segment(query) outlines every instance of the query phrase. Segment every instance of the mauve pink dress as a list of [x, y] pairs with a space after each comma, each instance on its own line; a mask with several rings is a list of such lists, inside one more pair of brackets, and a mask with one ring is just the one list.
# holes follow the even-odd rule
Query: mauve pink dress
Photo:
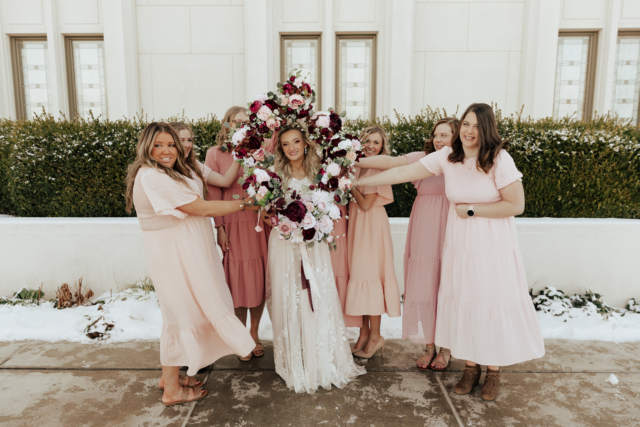
[[336, 250], [331, 250], [330, 254], [332, 266], [338, 294], [342, 309], [344, 322], [346, 327], [362, 327], [362, 316], [350, 316], [345, 313], [347, 290], [349, 280], [348, 249], [348, 214], [347, 207], [343, 205], [339, 205], [342, 216], [334, 225], [333, 235], [337, 246]]
[[[434, 342], [435, 333], [437, 301], [440, 282], [440, 266], [449, 206], [449, 202], [446, 197], [444, 176], [434, 176], [429, 178], [413, 182], [418, 194], [415, 199], [411, 213], [408, 227], [404, 258], [404, 293], [402, 337], [416, 343], [426, 344]], [[426, 156], [425, 152], [415, 152], [405, 155], [409, 164], [416, 162]]]
[[[259, 306], [265, 300], [265, 273], [267, 262], [267, 254], [269, 229], [260, 221], [263, 232], [258, 232], [254, 229], [258, 223], [258, 213], [253, 211], [242, 211], [215, 219], [216, 227], [224, 225], [229, 242], [230, 250], [223, 255], [223, 263], [226, 280], [233, 298], [234, 307], [245, 307], [250, 308]], [[221, 200], [230, 201], [244, 199], [248, 195], [236, 181], [244, 174], [241, 168], [236, 178], [229, 188], [220, 188], [208, 185], [208, 200]], [[230, 154], [220, 151], [218, 146], [208, 149], [205, 164], [214, 171], [224, 175], [228, 170], [234, 161]], [[241, 199], [235, 199], [232, 195], [238, 195]]]
[[455, 204], [463, 203], [477, 206], [503, 200], [499, 190], [522, 178], [511, 156], [503, 149], [496, 157], [492, 169], [487, 173], [477, 170], [475, 158], [467, 159], [462, 163], [450, 163], [447, 158], [452, 151], [450, 147], [444, 147], [441, 151], [430, 154], [419, 161], [432, 173], [445, 176], [445, 189], [450, 205], [442, 257], [440, 288], [438, 298], [435, 345], [451, 349], [453, 357], [486, 365], [506, 366], [542, 357], [545, 352], [540, 326], [529, 294], [524, 266], [518, 244], [517, 233], [514, 217], [502, 218], [473, 217], [462, 220], [456, 213]]
[[[202, 368], [229, 354], [248, 355], [256, 345], [246, 328], [235, 316], [230, 292], [226, 285], [220, 258], [213, 239], [213, 229], [209, 218], [189, 215], [176, 209], [203, 196], [203, 186], [200, 180], [188, 179], [186, 184], [176, 182], [164, 173], [153, 168], [146, 167], [139, 170], [133, 187], [133, 200], [143, 236], [147, 269], [157, 295], [163, 320], [160, 342], [160, 358], [162, 366], [188, 366], [188, 375], [194, 375]], [[205, 167], [205, 177], [211, 172]]]

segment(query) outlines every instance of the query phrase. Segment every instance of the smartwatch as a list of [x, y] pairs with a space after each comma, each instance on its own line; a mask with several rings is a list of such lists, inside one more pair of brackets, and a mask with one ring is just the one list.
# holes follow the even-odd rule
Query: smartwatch
[[473, 205], [471, 205], [468, 207], [467, 214], [469, 217], [473, 217], [475, 214], [473, 207]]

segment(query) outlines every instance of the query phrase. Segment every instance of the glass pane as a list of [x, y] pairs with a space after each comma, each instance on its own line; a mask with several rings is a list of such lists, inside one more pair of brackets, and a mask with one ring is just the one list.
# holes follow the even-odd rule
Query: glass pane
[[90, 112], [92, 112], [94, 117], [102, 116], [102, 118], [107, 118], [107, 108], [106, 85], [104, 59], [104, 41], [72, 41], [74, 65], [74, 73], [76, 93], [76, 110], [78, 115], [85, 118], [90, 118]]
[[619, 36], [617, 42], [614, 82], [614, 94], [613, 99], [612, 112], [617, 114], [621, 118], [630, 120], [633, 124], [639, 124], [638, 107], [640, 103], [640, 36]]
[[32, 118], [37, 114], [41, 114], [43, 109], [50, 114], [52, 107], [52, 95], [50, 89], [47, 41], [20, 41], [18, 44], [22, 82], [22, 89], [24, 96], [23, 114], [25, 118]]
[[339, 41], [338, 64], [338, 97], [337, 102], [339, 111], [347, 111], [347, 118], [354, 119], [358, 118], [369, 119], [373, 117], [373, 53], [374, 42], [372, 38], [365, 39], [343, 39]]
[[579, 120], [583, 119], [585, 104], [587, 84], [588, 55], [590, 36], [563, 36], [558, 38], [558, 50], [554, 102], [554, 117], [558, 118], [570, 115]]
[[316, 97], [319, 97], [318, 89], [319, 75], [319, 39], [294, 39], [286, 38], [284, 41], [284, 75], [286, 76], [294, 69], [298, 69], [303, 70], [303, 74], [308, 73], [307, 79], [311, 85], [312, 89], [316, 91]]

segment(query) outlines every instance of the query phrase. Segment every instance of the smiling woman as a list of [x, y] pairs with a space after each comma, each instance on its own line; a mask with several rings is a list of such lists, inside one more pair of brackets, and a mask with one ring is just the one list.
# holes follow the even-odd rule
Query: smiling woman
[[166, 123], [151, 123], [142, 131], [138, 142], [136, 160], [128, 167], [127, 208], [135, 207], [143, 234], [148, 271], [159, 299], [163, 320], [160, 348], [160, 356], [163, 373], [158, 386], [165, 390], [161, 401], [167, 406], [201, 399], [208, 393], [199, 388], [202, 384], [193, 377], [179, 377], [180, 366], [188, 366], [188, 375], [195, 375], [199, 369], [209, 365], [224, 355], [235, 353], [242, 356], [249, 354], [255, 345], [251, 336], [233, 314], [233, 304], [218, 253], [213, 244], [213, 232], [211, 221], [205, 216], [220, 216], [248, 209], [256, 210], [250, 198], [240, 201], [204, 201], [204, 184], [211, 172], [208, 168], [194, 171], [186, 164], [184, 147], [174, 129]]

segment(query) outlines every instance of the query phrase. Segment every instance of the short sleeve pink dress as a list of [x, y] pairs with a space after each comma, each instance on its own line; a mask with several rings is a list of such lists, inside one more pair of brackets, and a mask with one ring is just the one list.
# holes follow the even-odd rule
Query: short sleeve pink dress
[[[353, 316], [370, 315], [381, 315], [386, 313], [391, 317], [401, 317], [401, 311], [399, 289], [395, 273], [393, 249], [389, 220], [384, 205], [393, 202], [393, 193], [390, 185], [375, 187], [363, 187], [357, 188], [364, 194], [379, 194], [373, 205], [367, 212], [360, 209], [355, 201], [350, 202], [348, 230], [349, 262], [350, 277], [347, 291], [346, 308], [345, 313]], [[382, 170], [368, 169], [360, 178], [374, 176]], [[360, 171], [357, 167], [355, 177], [360, 177]]]
[[349, 280], [348, 249], [348, 212], [346, 206], [340, 204], [341, 217], [334, 225], [333, 235], [337, 246], [336, 250], [331, 250], [330, 255], [336, 286], [342, 309], [345, 326], [350, 327], [362, 327], [362, 316], [350, 316], [345, 313], [347, 293], [347, 289]]
[[[265, 282], [269, 228], [263, 226], [263, 232], [257, 232], [255, 228], [258, 223], [258, 213], [253, 211], [244, 211], [216, 218], [216, 227], [224, 225], [229, 242], [230, 250], [223, 255], [223, 263], [226, 280], [230, 288], [234, 303], [234, 307], [243, 307], [250, 308], [259, 306], [265, 299]], [[248, 196], [237, 181], [244, 174], [241, 168], [236, 178], [229, 188], [220, 188], [208, 185], [208, 199], [230, 201], [237, 200], [232, 196], [237, 195], [242, 199]], [[209, 149], [206, 156], [205, 164], [213, 170], [223, 175], [227, 172], [234, 161], [230, 154], [220, 151], [219, 147], [215, 146]]]
[[529, 294], [524, 266], [519, 248], [514, 217], [494, 219], [475, 216], [467, 219], [460, 218], [456, 213], [455, 204], [471, 204], [476, 206], [501, 201], [502, 197], [499, 190], [516, 181], [521, 181], [522, 175], [517, 169], [511, 156], [504, 149], [496, 157], [493, 168], [487, 173], [477, 170], [475, 158], [466, 159], [461, 163], [450, 163], [447, 158], [452, 151], [450, 147], [446, 147], [419, 160], [432, 173], [445, 176], [445, 189], [450, 205], [442, 257], [441, 278], [438, 300], [435, 344], [450, 349], [455, 358], [488, 365], [506, 366], [542, 357], [545, 352], [540, 326]]
[[243, 324], [234, 315], [232, 298], [225, 281], [221, 260], [213, 242], [213, 230], [209, 218], [187, 215], [176, 208], [192, 202], [203, 195], [203, 186], [200, 180], [187, 179], [187, 184], [177, 182], [164, 173], [153, 168], [141, 168], [137, 174], [133, 190], [133, 199], [143, 236], [147, 270], [153, 282], [158, 299], [163, 319], [160, 343], [160, 357], [162, 366], [188, 366], [188, 375], [194, 375], [202, 368], [229, 354], [247, 355], [254, 349], [255, 343]]
[[[444, 176], [434, 176], [429, 178], [413, 182], [418, 194], [414, 202], [409, 221], [404, 258], [404, 298], [402, 322], [403, 339], [408, 339], [416, 343], [429, 344], [434, 342], [435, 332], [438, 291], [440, 284], [440, 266], [449, 206], [449, 202], [446, 197]], [[405, 155], [409, 164], [416, 162], [426, 156], [425, 152], [415, 152]]]

